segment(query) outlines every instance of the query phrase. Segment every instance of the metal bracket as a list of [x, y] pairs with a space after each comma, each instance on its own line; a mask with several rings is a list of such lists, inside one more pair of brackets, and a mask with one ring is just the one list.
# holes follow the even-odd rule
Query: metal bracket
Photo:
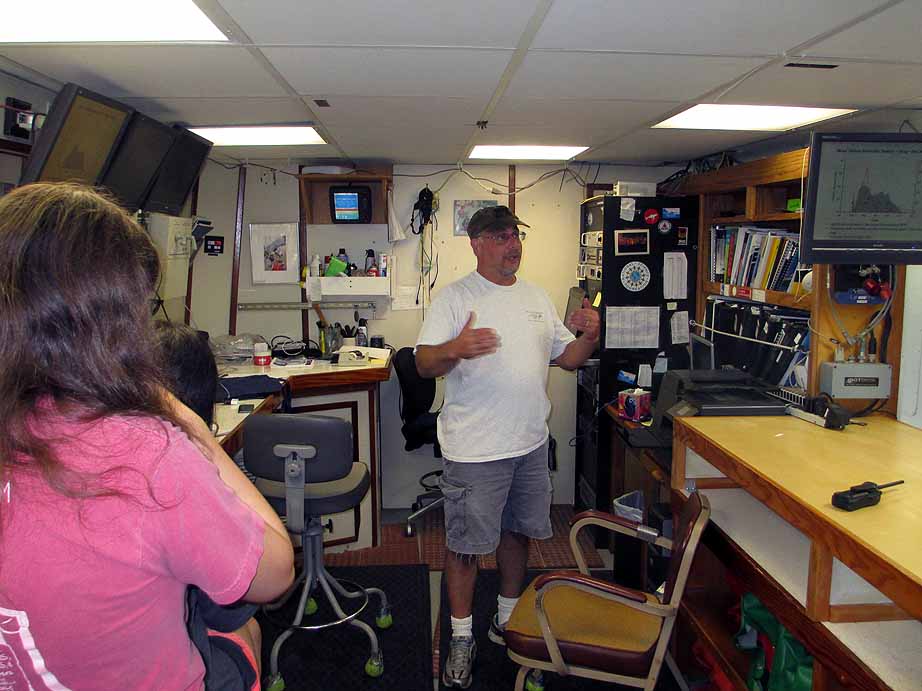
[[685, 483], [685, 490], [690, 493], [696, 491], [696, 480], [693, 478], [686, 478]]
[[642, 540], [649, 543], [655, 543], [659, 536], [659, 532], [653, 528], [645, 525], [639, 525], [636, 527], [637, 537]]

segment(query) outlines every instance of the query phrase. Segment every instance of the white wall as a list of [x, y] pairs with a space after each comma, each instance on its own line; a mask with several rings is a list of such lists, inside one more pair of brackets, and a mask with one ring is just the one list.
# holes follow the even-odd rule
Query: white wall
[[[545, 288], [562, 314], [570, 287], [575, 284], [575, 266], [578, 253], [579, 206], [584, 187], [568, 179], [561, 188], [558, 175], [516, 195], [516, 214], [529, 224], [520, 276]], [[193, 290], [193, 317], [198, 326], [216, 336], [227, 332], [237, 173], [209, 163], [200, 183], [199, 214], [213, 220], [217, 234], [225, 235], [225, 254], [220, 257], [197, 257]], [[406, 453], [399, 420], [399, 387], [395, 376], [381, 386], [383, 503], [386, 508], [408, 507], [419, 491], [418, 477], [439, 466], [429, 447]], [[317, 226], [308, 228], [310, 253], [329, 254], [344, 246], [354, 262], [361, 263], [366, 248], [389, 252], [395, 257], [396, 283], [415, 290], [419, 276], [419, 236], [412, 235], [391, 247], [384, 227]], [[433, 238], [440, 271], [432, 293], [476, 268], [468, 237], [452, 235], [454, 200], [495, 198], [468, 178], [455, 173], [439, 193], [438, 227]], [[556, 503], [572, 503], [574, 494], [574, 450], [567, 444], [575, 431], [575, 374], [551, 368], [548, 390], [553, 406], [549, 426], [558, 443], [558, 470], [554, 478]], [[297, 221], [298, 206], [295, 179], [277, 174], [275, 183], [259, 184], [260, 169], [248, 170], [245, 222]], [[383, 334], [387, 343], [397, 348], [413, 345], [424, 316], [424, 309], [397, 311], [382, 303], [374, 314], [363, 310], [360, 315], [369, 319], [369, 334]], [[446, 166], [399, 166], [395, 166], [394, 202], [397, 218], [408, 225], [416, 195], [427, 184], [435, 190], [445, 182], [450, 173], [423, 178], [406, 176], [432, 173]], [[269, 337], [281, 333], [300, 338], [300, 315], [293, 312], [240, 312], [238, 318], [238, 334], [249, 330]], [[239, 300], [297, 300], [297, 288], [251, 286], [248, 235], [244, 228]], [[603, 166], [597, 178], [598, 183], [619, 180], [658, 181], [668, 176], [674, 169]], [[467, 166], [472, 175], [507, 183], [508, 166]], [[520, 188], [555, 167], [550, 166], [516, 166], [516, 183]], [[351, 309], [327, 312], [328, 320], [352, 324]]]

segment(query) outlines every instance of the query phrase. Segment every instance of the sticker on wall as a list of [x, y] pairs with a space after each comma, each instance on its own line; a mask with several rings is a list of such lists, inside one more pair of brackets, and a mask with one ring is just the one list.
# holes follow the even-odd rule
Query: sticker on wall
[[632, 255], [645, 255], [649, 254], [649, 230], [645, 229], [631, 229], [629, 230], [617, 230], [614, 232], [615, 236], [615, 256]]
[[677, 234], [677, 244], [680, 246], [688, 246], [688, 227], [678, 227]]
[[224, 236], [206, 236], [205, 239], [204, 249], [206, 254], [210, 256], [216, 256], [222, 254], [224, 249]]
[[649, 285], [651, 277], [650, 269], [643, 262], [637, 261], [631, 261], [623, 267], [620, 278], [623, 287], [630, 292], [639, 292], [645, 289]]
[[658, 223], [657, 227], [660, 234], [667, 234], [671, 231], [673, 226], [671, 222], [667, 220], [662, 220]]
[[635, 199], [627, 197], [622, 197], [620, 204], [620, 211], [619, 215], [622, 220], [629, 221], [633, 221], [636, 211]]
[[648, 225], [652, 225], [656, 224], [660, 220], [660, 216], [659, 212], [655, 209], [648, 209], [644, 211], [644, 220]]
[[664, 207], [662, 210], [662, 217], [665, 219], [670, 219], [674, 220], [680, 218], [680, 208], [676, 207]]

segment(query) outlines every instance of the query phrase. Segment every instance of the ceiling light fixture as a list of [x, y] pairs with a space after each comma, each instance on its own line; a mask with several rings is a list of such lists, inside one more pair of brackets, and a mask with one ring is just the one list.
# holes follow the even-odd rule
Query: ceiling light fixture
[[472, 159], [535, 160], [555, 161], [571, 159], [586, 150], [587, 146], [543, 146], [521, 145], [476, 145], [467, 158]]
[[706, 104], [699, 104], [653, 126], [654, 128], [681, 129], [766, 131], [784, 131], [855, 112], [853, 109], [840, 109], [782, 106]]
[[40, 17], [33, 20], [16, 21], [8, 11], [7, 20], [0, 24], [0, 43], [141, 42], [182, 41], [228, 41], [227, 35], [223, 34], [192, 0], [159, 0], [155, 2], [127, 2], [123, 0], [84, 0], [78, 3], [71, 0], [42, 0]]
[[188, 128], [194, 133], [212, 142], [216, 147], [225, 146], [272, 146], [295, 145], [321, 145], [326, 143], [313, 127], [300, 125], [299, 126], [281, 125], [269, 126], [238, 126], [216, 127]]

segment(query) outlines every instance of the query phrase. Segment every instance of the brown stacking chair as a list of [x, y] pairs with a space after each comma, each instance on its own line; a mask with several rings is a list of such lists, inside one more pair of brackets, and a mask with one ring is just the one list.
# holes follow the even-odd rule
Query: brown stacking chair
[[[506, 627], [505, 638], [509, 657], [521, 666], [516, 681], [515, 691], [522, 691], [528, 678], [528, 689], [542, 688], [541, 669], [563, 675], [573, 675], [638, 687], [651, 691], [655, 687], [664, 658], [676, 675], [678, 671], [667, 649], [695, 552], [710, 514], [708, 499], [694, 491], [686, 502], [678, 518], [673, 541], [662, 537], [652, 528], [599, 511], [586, 511], [574, 517], [571, 525], [570, 542], [580, 572], [557, 571], [541, 575], [528, 586], [516, 606]], [[662, 598], [591, 577], [577, 540], [579, 531], [590, 524], [641, 539], [672, 551], [668, 575]]]

